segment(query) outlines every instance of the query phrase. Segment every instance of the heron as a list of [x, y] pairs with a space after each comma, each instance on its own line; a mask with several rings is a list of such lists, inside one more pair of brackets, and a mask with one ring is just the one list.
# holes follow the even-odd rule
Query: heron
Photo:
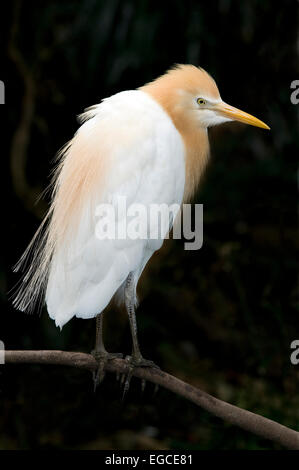
[[[46, 303], [49, 316], [60, 329], [74, 317], [86, 319], [96, 318], [96, 339], [93, 353], [99, 365], [95, 379], [96, 384], [103, 380], [105, 364], [120, 355], [106, 352], [103, 340], [103, 312], [113, 299], [125, 306], [128, 315], [132, 340], [132, 354], [126, 358], [130, 367], [156, 367], [153, 362], [143, 358], [138, 341], [135, 311], [137, 304], [136, 288], [142, 272], [155, 251], [159, 250], [174, 221], [170, 220], [161, 237], [157, 239], [145, 237], [139, 239], [127, 237], [119, 239], [96, 237], [98, 207], [104, 204], [114, 207], [118, 197], [123, 197], [130, 204], [140, 204], [147, 208], [152, 204], [180, 205], [191, 200], [198, 186], [209, 159], [209, 147], [208, 128], [229, 121], [237, 121], [266, 129], [271, 129], [263, 121], [228, 104], [222, 100], [217, 86], [211, 75], [202, 68], [192, 65], [175, 65], [164, 74], [137, 89], [120, 92], [87, 109], [79, 117], [81, 125], [75, 135], [59, 152], [51, 184], [51, 203], [47, 214], [24, 254], [16, 266], [16, 270], [23, 267], [32, 252], [32, 259], [14, 299], [14, 306], [23, 311], [32, 311], [36, 304]], [[116, 226], [122, 225], [123, 214], [116, 213]], [[146, 228], [152, 222], [145, 220]]]

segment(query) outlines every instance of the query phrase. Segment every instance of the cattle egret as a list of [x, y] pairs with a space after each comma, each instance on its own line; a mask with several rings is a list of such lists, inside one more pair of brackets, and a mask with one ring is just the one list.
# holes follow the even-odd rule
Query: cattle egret
[[[32, 310], [33, 306], [44, 298], [50, 318], [61, 328], [73, 317], [88, 319], [96, 316], [96, 348], [94, 353], [99, 363], [96, 383], [103, 378], [104, 363], [116, 356], [107, 352], [102, 341], [102, 313], [113, 298], [124, 304], [128, 313], [133, 345], [132, 356], [128, 356], [129, 367], [155, 365], [142, 357], [138, 344], [135, 311], [137, 302], [136, 287], [142, 271], [154, 252], [160, 248], [173, 223], [173, 218], [160, 239], [125, 237], [121, 239], [98, 237], [96, 233], [99, 207], [106, 203], [113, 207], [119, 197], [124, 197], [128, 205], [137, 203], [145, 207], [154, 204], [180, 205], [190, 199], [195, 191], [208, 161], [209, 151], [207, 128], [228, 121], [238, 121], [269, 130], [266, 124], [254, 117], [225, 103], [221, 98], [216, 83], [207, 72], [192, 65], [177, 65], [155, 80], [137, 89], [118, 93], [87, 109], [80, 117], [82, 125], [71, 140], [59, 154], [59, 160], [53, 179], [52, 202], [48, 213], [16, 268], [20, 267], [33, 249], [34, 256], [30, 267], [14, 300], [14, 305], [22, 311]], [[122, 226], [123, 214], [118, 213], [116, 217], [116, 226]]]

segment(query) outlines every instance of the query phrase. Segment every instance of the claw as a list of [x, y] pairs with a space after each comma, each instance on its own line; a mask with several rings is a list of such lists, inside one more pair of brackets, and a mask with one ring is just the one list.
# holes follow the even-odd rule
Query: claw
[[98, 367], [97, 368], [93, 373], [94, 392], [95, 392], [98, 386], [103, 380], [105, 376], [105, 367], [107, 360], [107, 354], [109, 353], [93, 351], [91, 353], [97, 362], [98, 363]]
[[[142, 356], [135, 357], [133, 354], [132, 356], [126, 356], [125, 360], [129, 363], [128, 373], [125, 375], [124, 373], [122, 378], [121, 385], [124, 383], [124, 386], [122, 399], [125, 399], [124, 398], [128, 391], [130, 386], [131, 379], [133, 375], [134, 368], [139, 367], [143, 367], [160, 368], [152, 361], [144, 359]], [[146, 384], [146, 380], [142, 379], [141, 383], [141, 387], [142, 393], [144, 392]]]
[[98, 367], [96, 371], [93, 372], [93, 379], [94, 387], [94, 391], [95, 393], [98, 386], [103, 380], [105, 376], [105, 372], [103, 371], [101, 367]]
[[122, 373], [120, 379], [120, 386], [122, 386], [123, 385], [125, 381], [126, 375], [125, 373]]
[[134, 367], [130, 366], [128, 371], [124, 385], [123, 393], [122, 398], [123, 401], [129, 389]]
[[98, 386], [104, 379], [105, 375], [105, 371], [104, 371], [102, 366], [99, 366], [96, 371], [93, 371], [93, 377], [94, 391], [95, 393]]
[[93, 357], [94, 357], [98, 364], [96, 371], [93, 371], [94, 393], [95, 392], [98, 386], [104, 379], [106, 373], [105, 371], [105, 367], [108, 361], [121, 357], [122, 359], [123, 355], [120, 353], [109, 353], [106, 351], [97, 351], [93, 350], [91, 353]]

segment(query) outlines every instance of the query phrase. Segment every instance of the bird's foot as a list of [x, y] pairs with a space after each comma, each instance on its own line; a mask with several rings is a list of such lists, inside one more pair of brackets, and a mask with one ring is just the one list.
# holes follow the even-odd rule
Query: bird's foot
[[[126, 356], [125, 360], [129, 363], [128, 371], [125, 378], [125, 374], [122, 379], [122, 384], [124, 381], [123, 398], [124, 398], [129, 389], [130, 384], [134, 369], [138, 367], [144, 367], [160, 369], [160, 367], [153, 362], [154, 361], [144, 359], [141, 355], [134, 355], [130, 356]], [[145, 387], [145, 383], [146, 383], [144, 379], [143, 378], [141, 384], [142, 388], [142, 392], [144, 391]]]
[[105, 351], [98, 351], [94, 350], [90, 353], [95, 359], [98, 365], [97, 369], [93, 372], [94, 391], [96, 391], [97, 386], [102, 382], [105, 376], [105, 367], [107, 363], [111, 360], [119, 358], [123, 358], [123, 354], [121, 353], [110, 353], [104, 350]]

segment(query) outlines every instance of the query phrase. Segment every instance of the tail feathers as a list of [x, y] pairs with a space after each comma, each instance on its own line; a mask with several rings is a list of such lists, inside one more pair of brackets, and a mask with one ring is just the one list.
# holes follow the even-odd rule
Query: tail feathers
[[[15, 308], [31, 313], [36, 307], [40, 308], [45, 296], [52, 258], [57, 246], [69, 232], [67, 228], [71, 226], [71, 213], [80, 214], [82, 195], [86, 186], [85, 182], [89, 183], [89, 174], [98, 174], [94, 171], [95, 165], [90, 164], [90, 159], [98, 157], [90, 151], [92, 146], [88, 146], [91, 134], [97, 138], [98, 131], [86, 122], [77, 132], [73, 138], [58, 153], [56, 159], [56, 165], [53, 170], [52, 182], [46, 191], [51, 191], [52, 197], [51, 207], [28, 247], [19, 261], [14, 268], [14, 271], [27, 270], [12, 293], [13, 304]], [[96, 107], [92, 107], [81, 116], [82, 122], [88, 120], [95, 115], [97, 111]], [[73, 182], [77, 180], [77, 186]]]
[[14, 272], [24, 271], [30, 263], [28, 270], [24, 274], [12, 293], [13, 305], [17, 309], [31, 314], [36, 308], [40, 310], [43, 302], [49, 271], [52, 254], [53, 250], [49, 246], [49, 221], [51, 214], [50, 210], [38, 229], [26, 250], [18, 262], [14, 267]]

